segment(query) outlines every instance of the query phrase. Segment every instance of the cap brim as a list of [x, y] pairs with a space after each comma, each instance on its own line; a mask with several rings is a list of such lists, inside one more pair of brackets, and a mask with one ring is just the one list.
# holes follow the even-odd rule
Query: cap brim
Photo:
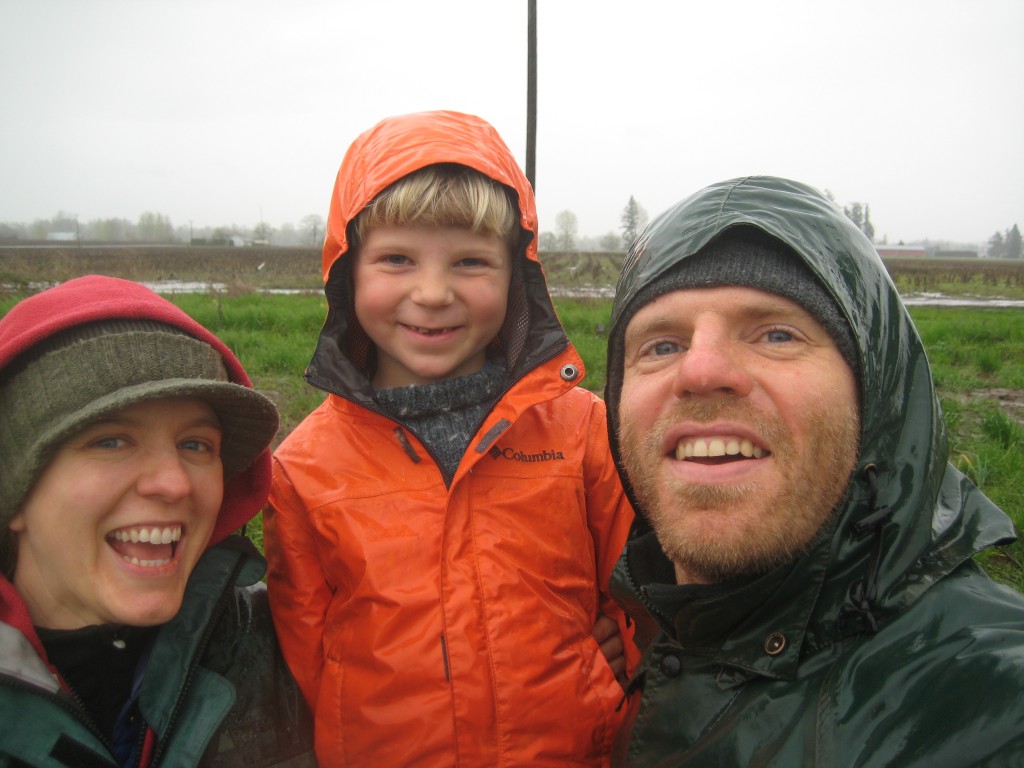
[[257, 391], [237, 384], [203, 379], [167, 379], [124, 387], [93, 401], [56, 425], [49, 435], [45, 436], [43, 444], [56, 446], [92, 422], [107, 414], [140, 402], [169, 398], [196, 398], [209, 404], [219, 419], [222, 431], [221, 457], [226, 478], [244, 471], [263, 450], [269, 446], [279, 426], [279, 414], [272, 401]]

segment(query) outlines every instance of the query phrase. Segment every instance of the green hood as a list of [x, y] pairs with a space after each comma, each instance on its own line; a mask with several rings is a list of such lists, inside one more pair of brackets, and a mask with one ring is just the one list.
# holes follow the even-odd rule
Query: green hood
[[[860, 453], [854, 477], [833, 519], [830, 535], [792, 566], [749, 585], [768, 585], [798, 595], [803, 623], [815, 614], [815, 632], [848, 634], [872, 627], [904, 609], [932, 584], [982, 548], [1013, 540], [1013, 523], [947, 461], [948, 447], [941, 410], [923, 346], [906, 310], [873, 245], [836, 206], [811, 187], [776, 177], [748, 177], [719, 183], [705, 189], [658, 216], [632, 246], [618, 283], [609, 336], [607, 402], [611, 445], [630, 499], [638, 503], [621, 465], [617, 435], [618, 408], [623, 368], [623, 336], [636, 294], [682, 260], [691, 257], [723, 231], [741, 225], [757, 227], [791, 247], [821, 281], [847, 319], [858, 347], [862, 428]], [[650, 530], [640, 506], [634, 534]], [[877, 494], [870, 489], [868, 467], [875, 467]], [[863, 530], [863, 521], [881, 521]]]

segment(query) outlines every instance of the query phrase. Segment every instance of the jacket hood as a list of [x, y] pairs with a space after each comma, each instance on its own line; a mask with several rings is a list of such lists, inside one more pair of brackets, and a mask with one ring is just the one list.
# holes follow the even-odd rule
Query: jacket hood
[[[89, 276], [75, 279], [36, 295], [18, 304], [0, 320], [0, 370], [4, 369], [21, 354], [45, 339], [69, 328], [98, 321], [119, 319], [150, 320], [176, 327], [191, 336], [208, 344], [220, 354], [231, 382], [252, 389], [252, 384], [240, 362], [225, 344], [175, 305], [138, 283], [104, 276]], [[212, 546], [245, 524], [262, 508], [268, 495], [271, 475], [269, 447], [265, 447], [247, 469], [225, 480], [224, 497], [215, 528], [208, 546]]]
[[1013, 525], [1007, 517], [947, 461], [948, 449], [942, 414], [921, 340], [874, 246], [838, 208], [812, 187], [785, 179], [764, 176], [733, 179], [707, 187], [656, 217], [630, 249], [617, 285], [609, 338], [607, 399], [610, 443], [624, 483], [638, 513], [634, 534], [650, 530], [621, 464], [617, 434], [618, 408], [623, 369], [622, 339], [638, 292], [682, 260], [692, 256], [725, 230], [738, 226], [753, 226], [790, 246], [825, 287], [851, 327], [858, 351], [862, 431], [858, 462], [850, 484], [828, 528], [831, 533], [783, 573], [754, 582], [795, 585], [799, 594], [818, 595], [818, 610], [826, 628], [841, 622], [840, 633], [862, 631], [909, 604], [933, 583], [982, 548], [1013, 539]]
[[502, 340], [511, 375], [515, 378], [569, 344], [555, 316], [537, 253], [537, 217], [533, 189], [497, 131], [480, 117], [449, 111], [435, 111], [388, 117], [358, 137], [348, 149], [337, 176], [330, 203], [322, 262], [329, 313], [305, 378], [313, 385], [373, 408], [373, 399], [366, 373], [370, 343], [354, 317], [349, 260], [349, 223], [382, 191], [397, 180], [427, 166], [444, 163], [468, 166], [512, 190], [518, 205], [521, 234], [519, 252], [514, 254], [513, 279]]

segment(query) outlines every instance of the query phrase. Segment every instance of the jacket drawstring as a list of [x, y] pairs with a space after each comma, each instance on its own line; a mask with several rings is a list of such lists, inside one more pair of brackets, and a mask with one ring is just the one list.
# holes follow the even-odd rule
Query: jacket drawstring
[[861, 614], [873, 633], [878, 631], [878, 622], [872, 611], [874, 601], [877, 599], [878, 580], [883, 554], [883, 543], [882, 530], [892, 517], [892, 510], [889, 506], [877, 507], [878, 486], [877, 481], [877, 467], [873, 464], [866, 466], [864, 472], [868, 486], [868, 502], [870, 511], [868, 515], [853, 525], [854, 536], [862, 537], [873, 534], [873, 547], [867, 572], [864, 577], [852, 585], [849, 594], [854, 606], [848, 610]]
[[397, 440], [405, 452], [413, 462], [416, 464], [420, 463], [421, 458], [415, 450], [412, 444], [401, 427], [396, 427], [393, 431]]
[[626, 686], [623, 695], [615, 709], [616, 712], [619, 712], [631, 696], [638, 691], [642, 692], [645, 682], [647, 671], [645, 667], [637, 670]]

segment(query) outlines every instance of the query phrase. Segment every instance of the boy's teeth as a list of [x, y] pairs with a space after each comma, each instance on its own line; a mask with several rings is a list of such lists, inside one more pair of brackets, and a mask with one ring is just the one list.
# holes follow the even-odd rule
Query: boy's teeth
[[677, 443], [675, 454], [676, 460], [685, 460], [689, 458], [732, 456], [742, 455], [747, 458], [762, 458], [766, 451], [754, 445], [750, 440], [733, 436], [713, 436], [707, 437], [688, 438]]

